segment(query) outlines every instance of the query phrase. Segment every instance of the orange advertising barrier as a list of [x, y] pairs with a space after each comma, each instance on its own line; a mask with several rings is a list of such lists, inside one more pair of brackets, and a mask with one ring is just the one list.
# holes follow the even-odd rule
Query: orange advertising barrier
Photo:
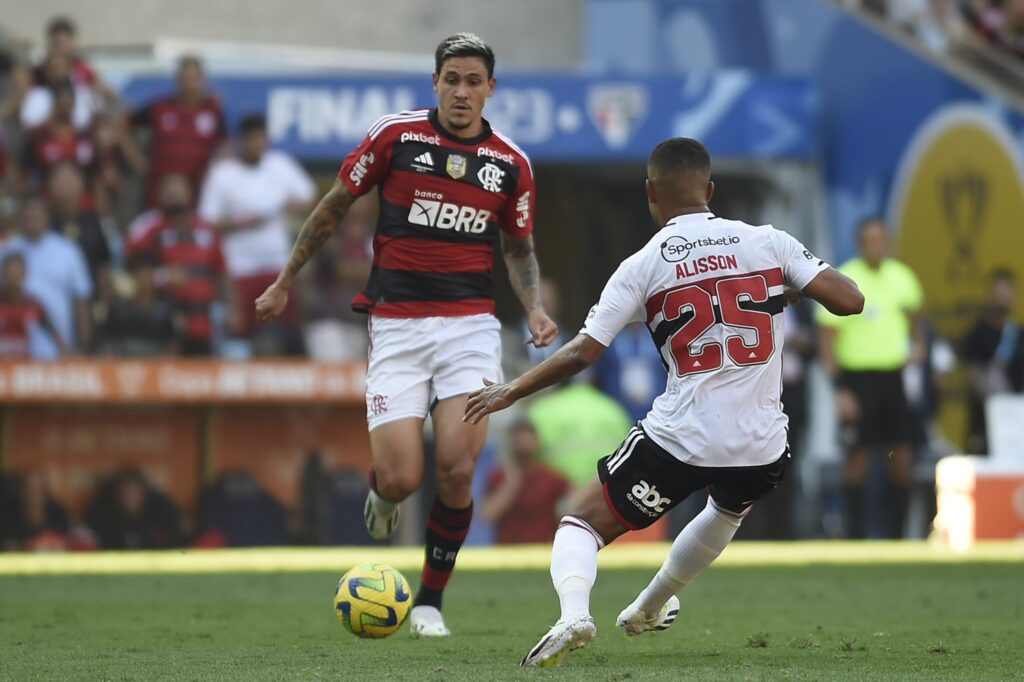
[[246, 362], [224, 362], [205, 360], [150, 360], [146, 361], [97, 360], [51, 363], [17, 362], [0, 362], [0, 404], [69, 403], [262, 403], [323, 402], [363, 405], [365, 387], [365, 363], [320, 363], [298, 360], [281, 360]]
[[4, 414], [0, 446], [0, 473], [41, 472], [55, 497], [67, 504], [75, 517], [82, 518], [100, 479], [122, 468], [136, 468], [173, 499], [187, 516], [192, 516], [201, 487], [226, 471], [243, 469], [252, 473], [271, 494], [290, 507], [298, 500], [301, 469], [309, 454], [318, 453], [327, 468], [365, 470], [370, 462], [364, 403], [365, 363], [340, 364], [282, 360], [243, 363], [179, 360], [129, 361], [101, 360], [52, 363], [0, 362], [0, 405]]
[[936, 467], [937, 509], [935, 528], [938, 539], [956, 550], [966, 550], [977, 540], [1024, 539], [1024, 461], [1010, 461], [969, 456], [950, 456], [940, 460]]

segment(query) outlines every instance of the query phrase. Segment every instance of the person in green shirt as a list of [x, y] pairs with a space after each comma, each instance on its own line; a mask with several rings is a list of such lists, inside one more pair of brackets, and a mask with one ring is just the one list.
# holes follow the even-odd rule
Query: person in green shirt
[[629, 415], [620, 404], [588, 383], [580, 382], [566, 386], [533, 402], [528, 409], [527, 416], [537, 431], [542, 447], [542, 458], [545, 463], [566, 478], [575, 487], [583, 486], [593, 477], [596, 464], [600, 458], [616, 450], [622, 440], [622, 436], [632, 425]]
[[889, 238], [882, 219], [872, 218], [862, 222], [858, 230], [859, 256], [840, 266], [839, 271], [854, 280], [866, 298], [863, 315], [838, 317], [823, 309], [818, 310], [817, 321], [820, 326], [820, 358], [822, 366], [834, 382], [846, 456], [844, 479], [847, 536], [853, 538], [867, 538], [864, 495], [872, 448], [880, 448], [888, 454], [885, 499], [885, 537], [903, 537], [912, 460], [911, 415], [903, 384], [903, 369], [910, 362], [919, 361], [923, 348], [920, 326], [923, 297], [919, 281], [909, 267], [889, 256]]

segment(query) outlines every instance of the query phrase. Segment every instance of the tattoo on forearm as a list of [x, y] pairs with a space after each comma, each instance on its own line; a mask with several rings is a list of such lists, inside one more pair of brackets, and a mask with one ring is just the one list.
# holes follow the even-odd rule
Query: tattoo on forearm
[[508, 240], [505, 244], [505, 259], [510, 273], [510, 281], [517, 296], [525, 308], [529, 310], [539, 303], [540, 270], [533, 247], [532, 236], [525, 239]]
[[352, 197], [346, 193], [338, 193], [333, 190], [322, 198], [305, 222], [298, 235], [285, 270], [286, 277], [293, 278], [315, 252], [327, 241], [345, 215], [352, 202]]

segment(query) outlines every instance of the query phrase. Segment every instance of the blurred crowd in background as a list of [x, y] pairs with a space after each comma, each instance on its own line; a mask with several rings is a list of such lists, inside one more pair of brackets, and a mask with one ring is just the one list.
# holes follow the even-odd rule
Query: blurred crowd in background
[[[0, 89], [0, 357], [45, 360], [73, 356], [209, 356], [236, 359], [287, 354], [341, 362], [366, 357], [365, 319], [348, 308], [369, 272], [376, 207], [372, 201], [358, 201], [336, 234], [310, 264], [285, 315], [274, 325], [256, 326], [252, 303], [287, 261], [295, 229], [321, 192], [300, 162], [270, 147], [264, 118], [255, 111], [230, 131], [198, 57], [183, 58], [177, 66], [174, 91], [131, 112], [77, 50], [75, 25], [58, 17], [45, 30], [45, 56], [33, 63], [10, 59]], [[985, 454], [984, 398], [1024, 389], [1024, 335], [1011, 315], [1016, 285], [1011, 271], [992, 272], [990, 300], [965, 339], [938, 339], [922, 313], [924, 300], [912, 272], [889, 257], [885, 224], [873, 218], [860, 227], [860, 256], [844, 266], [865, 273], [877, 295], [863, 317], [841, 322], [817, 315], [809, 303], [787, 307], [783, 398], [796, 453], [806, 435], [809, 410], [809, 367], [818, 362], [834, 385], [846, 459], [834, 482], [835, 515], [827, 498], [814, 510], [803, 506], [799, 466], [780, 489], [755, 509], [740, 535], [763, 538], [826, 537], [898, 537], [926, 532], [906, 527], [915, 457], [949, 451], [933, 423], [948, 376], [959, 363], [969, 372], [971, 419], [967, 450]], [[0, 547], [7, 549], [73, 549], [365, 542], [359, 511], [366, 486], [360, 475], [336, 477], [318, 469], [314, 455], [303, 477], [302, 509], [287, 511], [244, 472], [225, 476], [203, 491], [198, 510], [181, 510], [137, 470], [123, 470], [98, 483], [84, 517], [74, 520], [38, 474], [9, 475], [0, 486]], [[593, 475], [595, 460], [613, 450], [665, 386], [665, 367], [642, 324], [627, 328], [583, 380], [544, 393], [494, 438], [493, 453], [483, 469], [478, 511], [498, 542], [548, 542], [569, 494]], [[963, 29], [1008, 51], [1024, 56], [1024, 0], [866, 2], [889, 12], [933, 15], [944, 36]], [[544, 280], [544, 304], [562, 331], [550, 348], [525, 347], [526, 320], [505, 324], [506, 376], [514, 376], [540, 361], [574, 335], [579, 321], [563, 317], [558, 286]], [[869, 399], [884, 394], [893, 406]]]
[[1024, 60], [1024, 0], [852, 0], [882, 16], [914, 35], [933, 51], [940, 52], [956, 47], [986, 48]]

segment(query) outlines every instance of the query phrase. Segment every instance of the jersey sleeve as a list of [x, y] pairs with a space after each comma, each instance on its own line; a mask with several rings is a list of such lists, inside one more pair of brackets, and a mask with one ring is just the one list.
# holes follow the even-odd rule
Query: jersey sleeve
[[597, 304], [591, 309], [580, 333], [586, 334], [606, 347], [610, 346], [615, 336], [628, 324], [645, 320], [644, 284], [639, 280], [637, 264], [640, 254], [638, 253], [622, 262], [605, 286]]
[[804, 247], [802, 243], [784, 231], [775, 229], [773, 234], [776, 244], [786, 283], [797, 290], [801, 290], [805, 287], [819, 274], [831, 266]]
[[501, 228], [504, 232], [517, 237], [525, 237], [532, 234], [534, 222], [534, 210], [536, 197], [535, 184], [531, 166], [524, 156], [517, 184], [500, 222]]
[[385, 130], [377, 130], [383, 118], [372, 126], [370, 132], [363, 140], [344, 160], [338, 173], [338, 178], [342, 181], [353, 196], [358, 197], [366, 194], [384, 179], [390, 165], [390, 159], [393, 140]]
[[221, 171], [222, 166], [214, 165], [204, 181], [198, 206], [198, 213], [203, 220], [212, 224], [223, 222], [229, 218], [225, 194], [222, 190]]

